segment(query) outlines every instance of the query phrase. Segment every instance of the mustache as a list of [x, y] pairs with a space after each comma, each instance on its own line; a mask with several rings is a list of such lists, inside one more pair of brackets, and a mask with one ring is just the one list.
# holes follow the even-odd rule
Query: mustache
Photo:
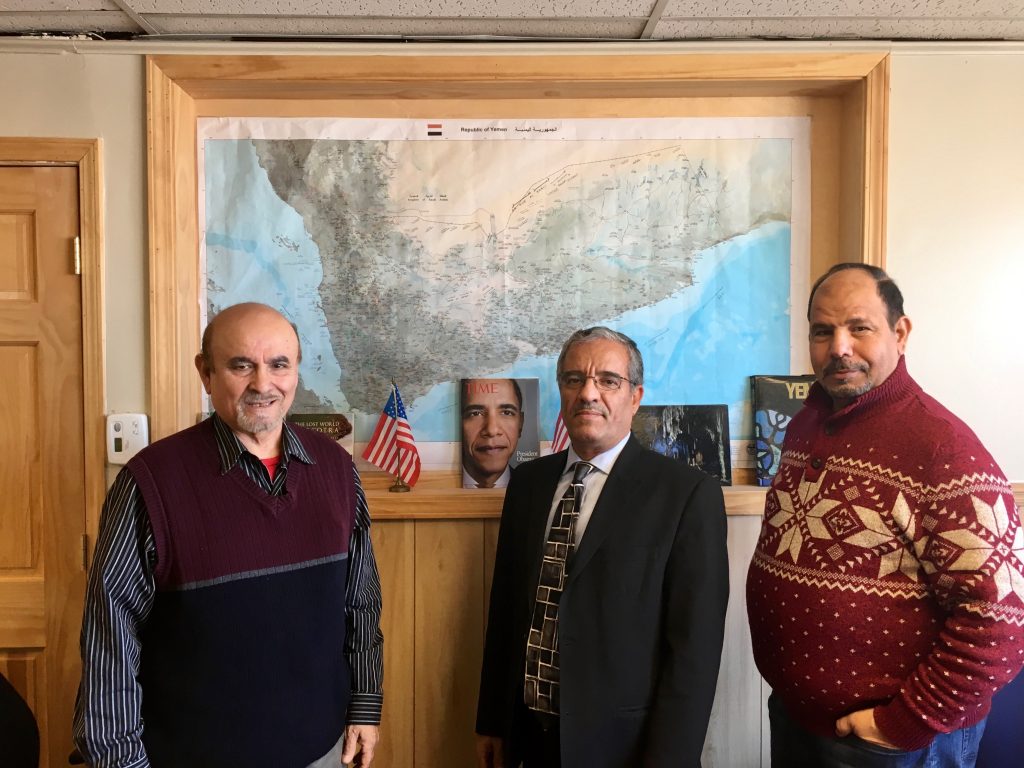
[[582, 405], [573, 409], [572, 415], [588, 412], [598, 414], [606, 417], [608, 414], [607, 410], [596, 405]]
[[835, 360], [829, 363], [824, 370], [825, 375], [840, 372], [848, 372], [852, 371], [867, 372], [869, 367], [866, 363], [857, 363], [841, 360]]
[[277, 395], [265, 396], [245, 395], [242, 399], [243, 404], [250, 405], [256, 405], [272, 403], [278, 399]]

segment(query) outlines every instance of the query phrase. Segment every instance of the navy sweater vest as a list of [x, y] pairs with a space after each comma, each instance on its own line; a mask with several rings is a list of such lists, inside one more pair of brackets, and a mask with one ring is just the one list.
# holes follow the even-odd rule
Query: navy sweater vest
[[157, 546], [156, 593], [153, 609], [140, 635], [143, 738], [153, 768], [302, 768], [328, 752], [343, 733], [350, 690], [350, 672], [344, 653], [346, 634], [345, 600], [349, 543], [356, 506], [351, 458], [334, 442], [309, 430], [294, 429], [316, 464], [289, 460], [284, 494], [272, 498], [247, 477], [240, 465], [223, 475], [212, 424], [209, 420], [147, 447], [128, 464], [145, 502]]

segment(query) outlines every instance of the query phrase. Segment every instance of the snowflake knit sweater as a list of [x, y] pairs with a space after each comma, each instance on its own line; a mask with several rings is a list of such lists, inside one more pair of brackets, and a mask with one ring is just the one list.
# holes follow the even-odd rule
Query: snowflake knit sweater
[[780, 468], [768, 492], [762, 528], [747, 579], [747, 605], [756, 666], [795, 720], [812, 732], [833, 737], [836, 718], [872, 706], [877, 725], [888, 740], [905, 750], [924, 748], [934, 736], [970, 725], [987, 716], [993, 692], [1013, 678], [1024, 661], [1024, 539], [1009, 483], [971, 429], [922, 390], [908, 374], [902, 357], [891, 377], [835, 414], [828, 394], [817, 384], [787, 429]]

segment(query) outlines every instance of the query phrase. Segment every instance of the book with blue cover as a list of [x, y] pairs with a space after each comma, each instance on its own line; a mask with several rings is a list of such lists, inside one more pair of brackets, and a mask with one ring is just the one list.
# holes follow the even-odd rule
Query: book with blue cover
[[756, 375], [750, 377], [753, 414], [755, 464], [755, 481], [758, 486], [766, 487], [770, 485], [779, 466], [786, 429], [792, 417], [800, 410], [815, 379], [814, 375]]

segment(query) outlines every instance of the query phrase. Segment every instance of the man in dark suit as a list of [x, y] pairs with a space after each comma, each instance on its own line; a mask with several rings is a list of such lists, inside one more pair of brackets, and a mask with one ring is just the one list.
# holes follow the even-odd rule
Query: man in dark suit
[[[698, 766], [717, 682], [728, 593], [725, 513], [720, 484], [710, 477], [640, 446], [629, 429], [643, 394], [643, 362], [635, 343], [625, 335], [599, 327], [575, 332], [564, 344], [557, 366], [562, 414], [572, 443], [569, 450], [528, 462], [514, 469], [504, 503], [493, 578], [476, 729], [479, 766], [487, 768], [552, 768], [623, 768], [637, 766]], [[558, 584], [551, 592], [547, 585], [553, 572]]]

